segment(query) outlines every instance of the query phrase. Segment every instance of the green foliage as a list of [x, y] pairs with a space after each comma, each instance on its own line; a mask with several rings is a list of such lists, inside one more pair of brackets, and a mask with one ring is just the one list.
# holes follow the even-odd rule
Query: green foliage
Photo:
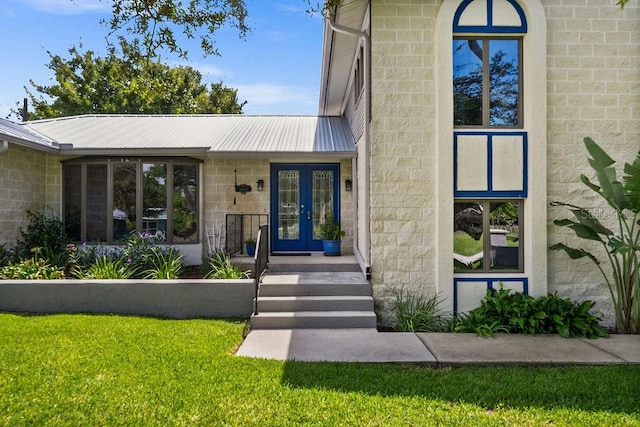
[[246, 102], [238, 102], [236, 89], [228, 88], [220, 82], [208, 86], [202, 82], [202, 76], [200, 72], [188, 66], [170, 66], [139, 57], [138, 53], [130, 47], [123, 46], [123, 54], [111, 49], [106, 57], [97, 56], [92, 50], [84, 52], [75, 47], [69, 49], [70, 58], [64, 58], [49, 52], [50, 60], [48, 67], [54, 74], [56, 83], [49, 85], [39, 85], [31, 80], [31, 85], [37, 93], [27, 92], [33, 106], [33, 112], [29, 116], [29, 120], [85, 114], [108, 113], [135, 114], [240, 114]]
[[[107, 22], [103, 21], [110, 29], [109, 35], [117, 35], [121, 43], [128, 36], [128, 43], [135, 45], [148, 58], [159, 57], [163, 50], [174, 53], [186, 59], [189, 52], [180, 46], [179, 37], [190, 39], [198, 37], [204, 55], [219, 55], [215, 44], [214, 35], [219, 28], [230, 27], [237, 29], [242, 39], [250, 29], [246, 24], [247, 10], [244, 1], [230, 0], [194, 0], [187, 2], [179, 0], [111, 0], [112, 8], [112, 18]], [[176, 39], [176, 30], [182, 33]]]
[[75, 275], [80, 279], [101, 279], [105, 280], [128, 279], [132, 277], [134, 273], [134, 267], [124, 259], [113, 259], [105, 254], [95, 259], [95, 261], [85, 270], [75, 270]]
[[4, 244], [0, 244], [0, 267], [3, 267], [7, 265], [11, 261], [13, 254], [10, 250], [5, 249]]
[[172, 248], [165, 251], [158, 247], [153, 247], [146, 255], [146, 264], [151, 266], [144, 271], [144, 278], [149, 279], [178, 279], [184, 268], [184, 259], [179, 250]]
[[15, 264], [10, 262], [5, 266], [0, 269], [0, 279], [7, 280], [46, 280], [65, 279], [65, 274], [63, 269], [54, 265], [50, 265], [46, 260], [38, 256], [38, 251], [36, 250], [33, 258], [23, 259]]
[[327, 213], [325, 217], [325, 222], [321, 224], [319, 230], [319, 234], [323, 240], [341, 240], [341, 238], [345, 236], [345, 231], [340, 229], [340, 222], [336, 221], [333, 213]]
[[[606, 272], [598, 257], [586, 249], [569, 246], [563, 243], [555, 243], [550, 249], [563, 251], [572, 259], [586, 258], [593, 262], [600, 272], [608, 287], [611, 295], [615, 313], [617, 330], [622, 333], [640, 333], [640, 276], [638, 255], [640, 254], [640, 152], [632, 163], [625, 163], [622, 181], [618, 179], [614, 160], [595, 142], [590, 138], [585, 138], [584, 143], [590, 156], [588, 160], [596, 175], [597, 185], [584, 175], [580, 176], [581, 181], [604, 200], [609, 207], [609, 211], [597, 212], [572, 204], [555, 201], [552, 206], [565, 207], [572, 213], [572, 217], [553, 221], [555, 225], [572, 230], [577, 237], [594, 243], [601, 248], [601, 253], [609, 262], [609, 268]], [[608, 217], [614, 220], [616, 226], [613, 231], [599, 221], [598, 217]]]
[[390, 311], [394, 319], [393, 326], [396, 330], [403, 332], [425, 332], [440, 331], [444, 328], [445, 320], [441, 315], [438, 307], [441, 302], [437, 296], [419, 293], [410, 290], [403, 287], [398, 288], [392, 287], [389, 289], [393, 299], [391, 306]]
[[66, 235], [63, 222], [56, 213], [49, 209], [42, 211], [43, 212], [27, 210], [26, 217], [30, 220], [26, 228], [20, 228], [22, 239], [18, 241], [14, 249], [16, 259], [28, 259], [37, 247], [39, 256], [44, 257], [48, 263], [62, 268], [66, 264], [67, 258], [67, 247], [68, 239]]
[[480, 306], [466, 314], [460, 314], [454, 330], [458, 332], [474, 332], [481, 336], [491, 336], [497, 332], [529, 334], [558, 334], [564, 337], [574, 337], [578, 336], [591, 338], [606, 337], [608, 333], [598, 324], [602, 319], [590, 313], [595, 303], [591, 301], [580, 303], [561, 298], [556, 294], [550, 294], [545, 297], [535, 298], [519, 292], [512, 292], [507, 289], [489, 289]]
[[231, 263], [230, 257], [226, 252], [219, 250], [215, 250], [208, 261], [210, 271], [205, 276], [206, 279], [247, 279], [251, 276], [249, 271], [242, 271], [236, 266]]
[[640, 422], [640, 400], [637, 393], [640, 366], [626, 365], [598, 366], [474, 366], [433, 368], [415, 364], [319, 363], [269, 360], [241, 357], [234, 354], [241, 342], [246, 321], [206, 319], [174, 320], [130, 316], [76, 315], [23, 316], [0, 313], [0, 426], [67, 426], [358, 426], [638, 426]]

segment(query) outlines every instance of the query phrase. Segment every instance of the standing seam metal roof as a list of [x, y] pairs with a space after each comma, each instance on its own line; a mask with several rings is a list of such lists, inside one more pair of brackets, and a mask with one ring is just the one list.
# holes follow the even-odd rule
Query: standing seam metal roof
[[245, 154], [311, 153], [343, 153], [350, 156], [355, 155], [355, 141], [344, 117], [316, 116], [259, 116], [237, 115], [85, 115], [72, 117], [36, 121], [18, 125], [48, 136], [59, 143], [64, 151], [81, 151], [114, 152], [118, 150], [155, 150], [170, 149], [201, 150], [208, 153]]

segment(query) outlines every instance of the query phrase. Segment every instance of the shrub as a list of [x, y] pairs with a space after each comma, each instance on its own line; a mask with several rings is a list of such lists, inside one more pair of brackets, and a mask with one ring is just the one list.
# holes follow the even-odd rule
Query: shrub
[[249, 271], [242, 271], [236, 266], [232, 264], [229, 255], [223, 251], [217, 250], [212, 253], [208, 263], [210, 270], [205, 276], [206, 279], [247, 279], [251, 276]]
[[34, 257], [22, 260], [14, 264], [10, 262], [5, 266], [0, 269], [0, 279], [9, 280], [44, 280], [65, 279], [64, 269], [51, 265], [44, 259], [38, 256], [38, 252], [37, 248], [34, 252]]
[[143, 272], [144, 278], [149, 279], [178, 279], [184, 268], [183, 257], [178, 249], [172, 248], [164, 250], [159, 247], [152, 247], [149, 253], [145, 254], [145, 264], [151, 266]]
[[67, 261], [67, 255], [66, 246], [69, 240], [65, 232], [63, 221], [50, 208], [42, 212], [27, 210], [26, 215], [29, 220], [29, 225], [24, 229], [20, 227], [20, 232], [22, 236], [22, 240], [18, 241], [15, 247], [15, 251], [17, 259], [26, 259], [30, 257], [31, 251], [35, 248], [40, 248], [41, 254], [49, 263], [59, 267], [64, 267]]
[[608, 334], [600, 325], [601, 318], [589, 313], [595, 303], [591, 301], [580, 303], [575, 302], [569, 299], [562, 299], [556, 294], [550, 294], [546, 297], [534, 298], [519, 292], [512, 292], [507, 289], [489, 289], [480, 306], [466, 314], [459, 315], [454, 330], [458, 332], [474, 332], [482, 336], [490, 336], [497, 332], [502, 332], [532, 334], [552, 334], [556, 333], [564, 337], [581, 336], [591, 338], [604, 337]]
[[441, 302], [436, 295], [431, 295], [413, 292], [405, 288], [401, 287], [399, 288], [389, 288], [393, 298], [390, 310], [393, 318], [392, 325], [396, 330], [404, 332], [421, 332], [440, 331], [445, 327], [446, 321], [441, 315], [438, 307]]

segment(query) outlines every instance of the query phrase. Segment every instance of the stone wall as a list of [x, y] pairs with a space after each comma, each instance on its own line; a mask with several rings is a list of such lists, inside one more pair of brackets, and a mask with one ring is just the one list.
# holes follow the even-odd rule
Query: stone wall
[[[593, 173], [587, 162], [586, 152], [582, 140], [589, 135], [616, 159], [620, 170], [624, 161], [632, 161], [640, 146], [640, 3], [631, 1], [623, 12], [609, 0], [591, 0], [579, 2], [570, 2], [558, 0], [543, 0], [548, 23], [548, 201], [559, 200], [596, 208], [594, 212], [606, 223], [611, 216], [601, 201], [578, 180], [581, 173], [593, 178]], [[609, 296], [599, 272], [589, 261], [572, 261], [563, 253], [549, 251], [549, 291], [580, 300], [589, 299], [597, 301], [597, 307], [609, 313]], [[552, 220], [565, 216], [566, 211], [556, 208], [549, 208], [548, 243], [562, 242], [585, 247], [585, 242], [578, 240], [552, 224]]]
[[441, 1], [373, 0], [371, 8], [372, 85], [371, 170], [371, 245], [372, 283], [376, 294], [383, 292], [386, 286], [408, 286], [425, 291], [436, 292], [435, 271], [437, 222], [435, 218], [434, 202], [438, 181], [434, 166], [436, 159], [436, 121], [434, 68], [435, 46], [435, 23]]
[[0, 154], [0, 244], [4, 244], [7, 248], [13, 245], [20, 237], [19, 229], [26, 226], [28, 222], [25, 214], [27, 210], [42, 210], [49, 201], [47, 194], [49, 184], [47, 172], [48, 160], [48, 154], [9, 143], [8, 151]]

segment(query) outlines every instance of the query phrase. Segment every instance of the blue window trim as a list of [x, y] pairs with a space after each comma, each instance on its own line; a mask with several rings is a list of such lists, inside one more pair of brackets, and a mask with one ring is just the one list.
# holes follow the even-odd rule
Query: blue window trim
[[529, 295], [529, 287], [528, 278], [524, 277], [516, 277], [500, 278], [496, 277], [488, 278], [472, 277], [474, 278], [454, 278], [453, 297], [453, 306], [454, 314], [458, 314], [458, 282], [487, 282], [487, 290], [495, 289], [495, 282], [501, 283], [510, 282], [523, 282], [523, 292], [525, 295]]
[[525, 13], [516, 0], [507, 0], [513, 7], [519, 15], [522, 24], [519, 26], [493, 26], [493, 0], [487, 0], [487, 14], [488, 26], [467, 26], [459, 25], [460, 18], [467, 6], [475, 0], [465, 0], [458, 8], [454, 16], [453, 25], [453, 33], [491, 33], [502, 34], [525, 33], [528, 31], [528, 27]]
[[[526, 198], [528, 194], [528, 132], [467, 132], [454, 132], [454, 197], [467, 198], [485, 198], [489, 197], [504, 198]], [[523, 175], [522, 180], [523, 186], [522, 190], [506, 191], [493, 191], [493, 136], [523, 136]], [[488, 191], [459, 191], [457, 179], [458, 163], [458, 135], [467, 136], [487, 136], [488, 140], [487, 167], [487, 177]]]

